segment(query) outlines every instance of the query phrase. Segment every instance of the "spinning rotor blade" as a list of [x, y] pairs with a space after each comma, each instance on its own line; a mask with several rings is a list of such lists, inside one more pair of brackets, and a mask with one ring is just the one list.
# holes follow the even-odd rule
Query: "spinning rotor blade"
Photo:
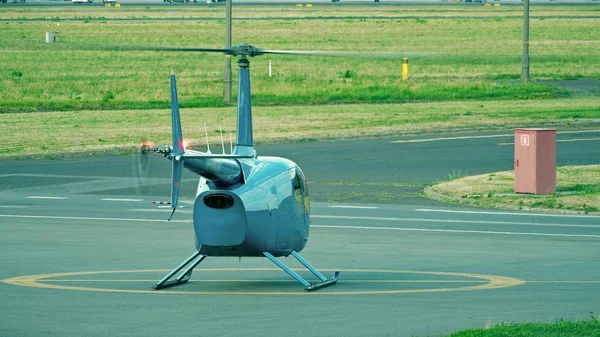
[[117, 51], [162, 51], [185, 52], [210, 52], [223, 53], [228, 55], [237, 56], [241, 55], [248, 56], [258, 56], [266, 54], [294, 55], [317, 56], [353, 57], [370, 58], [394, 58], [411, 57], [434, 56], [439, 55], [438, 53], [416, 52], [382, 52], [342, 51], [317, 51], [295, 50], [268, 50], [260, 48], [245, 43], [225, 48], [186, 47], [170, 47], [146, 46], [75, 46], [75, 50], [94, 50]]
[[294, 55], [319, 56], [353, 57], [372, 58], [397, 58], [408, 57], [429, 56], [433, 56], [438, 54], [434, 53], [414, 52], [363, 52], [341, 51], [312, 51], [290, 50], [260, 50], [262, 54], [271, 54]]
[[231, 48], [214, 48], [192, 47], [170, 47], [148, 46], [122, 46], [118, 45], [100, 46], [79, 45], [72, 48], [72, 49], [77, 50], [92, 50], [115, 51], [170, 51], [193, 52], [216, 52], [228, 54], [231, 53]]
[[172, 155], [172, 175], [171, 198], [171, 207], [174, 209], [169, 219], [170, 220], [178, 205], [179, 194], [182, 177], [183, 161], [181, 157], [184, 153], [183, 141], [180, 115], [176, 83], [176, 78], [174, 74], [171, 74], [170, 80], [171, 86], [171, 98], [172, 120], [172, 136], [173, 140]]

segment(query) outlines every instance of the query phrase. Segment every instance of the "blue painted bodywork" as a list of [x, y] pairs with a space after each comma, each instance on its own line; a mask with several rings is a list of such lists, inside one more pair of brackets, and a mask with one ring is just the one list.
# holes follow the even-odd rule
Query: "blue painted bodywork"
[[[309, 234], [310, 219], [309, 215], [310, 205], [308, 191], [304, 175], [298, 166], [290, 160], [272, 157], [262, 157], [255, 159], [237, 159], [244, 175], [241, 182], [228, 186], [219, 186], [210, 181], [208, 183], [210, 190], [201, 193], [196, 199], [194, 206], [194, 228], [196, 235], [196, 246], [201, 253], [208, 256], [261, 256], [266, 250], [275, 256], [288, 256], [292, 250], [299, 252], [305, 247]], [[222, 193], [231, 196], [234, 201], [233, 206], [221, 209], [213, 208], [205, 204], [205, 197]]]
[[193, 220], [196, 239], [196, 248], [202, 254], [208, 256], [263, 256], [265, 251], [276, 257], [289, 255], [293, 251], [300, 252], [305, 246], [308, 239], [310, 222], [310, 204], [306, 180], [300, 168], [293, 162], [287, 159], [272, 157], [257, 157], [253, 144], [251, 101], [250, 94], [249, 61], [244, 58], [238, 62], [240, 66], [237, 119], [237, 134], [235, 152], [230, 155], [214, 155], [197, 151], [184, 149], [176, 87], [175, 76], [171, 74], [172, 118], [173, 144], [166, 156], [173, 161], [172, 192], [172, 208], [176, 210], [181, 179], [181, 171], [183, 167], [205, 178], [208, 189], [197, 195], [194, 205]]

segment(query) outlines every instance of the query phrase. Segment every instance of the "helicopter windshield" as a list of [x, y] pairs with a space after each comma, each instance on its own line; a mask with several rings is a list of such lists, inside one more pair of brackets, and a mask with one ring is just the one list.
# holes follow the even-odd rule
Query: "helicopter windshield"
[[310, 212], [310, 201], [308, 192], [308, 188], [305, 176], [300, 168], [296, 166], [295, 174], [293, 178], [293, 182], [294, 194], [298, 202], [302, 204], [307, 212]]

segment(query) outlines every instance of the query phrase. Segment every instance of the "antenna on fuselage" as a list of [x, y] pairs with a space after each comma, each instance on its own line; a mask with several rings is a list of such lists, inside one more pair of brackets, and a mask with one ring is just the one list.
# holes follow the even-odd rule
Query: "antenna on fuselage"
[[224, 143], [223, 137], [223, 133], [222, 126], [220, 126], [220, 135], [222, 146], [222, 154], [226, 155], [225, 154]]
[[233, 154], [232, 136], [232, 135], [231, 131], [229, 134], [230, 146], [230, 154]]
[[207, 153], [211, 153], [210, 148], [208, 137], [206, 123], [204, 122], [205, 137], [207, 146]]

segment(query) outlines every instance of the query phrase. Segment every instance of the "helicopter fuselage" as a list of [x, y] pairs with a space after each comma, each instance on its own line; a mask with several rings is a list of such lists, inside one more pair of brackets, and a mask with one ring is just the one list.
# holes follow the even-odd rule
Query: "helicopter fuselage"
[[[193, 219], [197, 250], [202, 254], [208, 256], [262, 256], [265, 251], [275, 256], [287, 256], [293, 251], [300, 252], [305, 246], [309, 236], [310, 216], [310, 204], [306, 180], [300, 168], [293, 162], [287, 159], [274, 157], [227, 159], [214, 159], [212, 165], [223, 175], [213, 176], [205, 173], [201, 175], [207, 179], [208, 189], [197, 196], [194, 205]], [[224, 181], [234, 182], [237, 175], [234, 162], [238, 165], [242, 176], [238, 181], [228, 186]], [[185, 162], [185, 167], [199, 174], [193, 160]]]

